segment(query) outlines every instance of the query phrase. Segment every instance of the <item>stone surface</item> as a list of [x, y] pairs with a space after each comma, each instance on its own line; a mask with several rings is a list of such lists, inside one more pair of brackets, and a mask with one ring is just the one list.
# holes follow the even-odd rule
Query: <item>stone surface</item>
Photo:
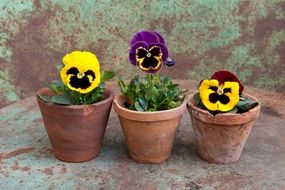
[[128, 63], [128, 47], [130, 37], [140, 29], [155, 30], [159, 32], [166, 38], [170, 52], [170, 56], [175, 59], [177, 63], [175, 67], [170, 69], [164, 69], [164, 73], [170, 74], [174, 78], [199, 80], [208, 76], [216, 70], [224, 68], [235, 72], [245, 84], [285, 93], [285, 0], [279, 0], [181, 0], [171, 0], [165, 1], [147, 0], [117, 1], [105, 0], [101, 1], [87, 0], [71, 0], [67, 1], [57, 0], [0, 0], [0, 107], [19, 99], [30, 96], [41, 87], [58, 76], [54, 65], [61, 62], [61, 57], [67, 53], [75, 49], [92, 51], [98, 55], [104, 69], [112, 69], [117, 73], [117, 77], [128, 78], [138, 71]]
[[[166, 162], [156, 165], [135, 163], [128, 156], [117, 114], [112, 110], [100, 155], [94, 159], [85, 163], [73, 164], [59, 161], [53, 156], [36, 101], [35, 97], [28, 98], [0, 109], [0, 189], [129, 189], [220, 189], [285, 189], [285, 114], [285, 95], [257, 89], [246, 87], [246, 92], [255, 96], [260, 100], [262, 107], [260, 116], [253, 127], [239, 161], [228, 165], [211, 164], [201, 159], [197, 154], [189, 116], [186, 110], [182, 118], [176, 137], [171, 157]], [[191, 93], [198, 83], [190, 81], [181, 81], [184, 88], [190, 88]], [[115, 84], [110, 85], [114, 88]]]

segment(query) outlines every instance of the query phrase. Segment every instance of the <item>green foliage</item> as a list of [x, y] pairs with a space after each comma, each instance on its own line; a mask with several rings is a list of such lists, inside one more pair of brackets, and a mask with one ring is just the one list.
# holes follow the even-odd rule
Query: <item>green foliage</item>
[[103, 71], [103, 73], [102, 73], [100, 82], [103, 83], [104, 83], [109, 80], [113, 78], [115, 75], [115, 73], [111, 71]]
[[241, 97], [240, 100], [236, 106], [236, 109], [237, 107], [239, 113], [243, 113], [246, 112], [251, 109], [258, 105], [259, 104], [255, 101], [251, 99], [245, 97]]
[[103, 99], [103, 95], [105, 91], [105, 82], [109, 80], [115, 76], [114, 72], [108, 71], [104, 71], [101, 76], [101, 81], [99, 85], [93, 90], [89, 93], [83, 94], [79, 92], [70, 90], [68, 87], [63, 84], [61, 80], [57, 80], [52, 82], [48, 85], [48, 88], [53, 91], [54, 95], [52, 96], [47, 96], [39, 95], [40, 98], [44, 101], [51, 103], [59, 104], [64, 105], [86, 105], [95, 103], [100, 101]]
[[226, 112], [214, 111], [208, 110], [202, 102], [200, 98], [199, 92], [195, 94], [194, 95], [193, 100], [194, 98], [194, 104], [198, 107], [205, 110], [209, 111], [210, 113], [214, 115], [220, 113], [244, 113], [248, 111], [258, 105], [259, 104], [255, 101], [244, 96], [241, 96], [238, 103], [233, 109]]
[[153, 75], [148, 73], [145, 78], [141, 79], [136, 75], [127, 86], [124, 81], [120, 80], [118, 82], [121, 92], [127, 99], [125, 106], [129, 109], [139, 111], [155, 111], [166, 110], [174, 108], [179, 106], [183, 102], [185, 97], [184, 92], [179, 89], [178, 84], [173, 84], [171, 80], [168, 76], [161, 76], [157, 73]]

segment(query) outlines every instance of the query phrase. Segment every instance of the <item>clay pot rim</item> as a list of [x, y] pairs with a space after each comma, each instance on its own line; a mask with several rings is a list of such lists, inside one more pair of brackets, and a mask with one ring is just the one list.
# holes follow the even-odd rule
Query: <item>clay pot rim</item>
[[39, 94], [43, 94], [41, 93], [46, 92], [48, 91], [51, 92], [51, 90], [49, 88], [45, 87], [40, 89], [36, 92], [36, 94], [37, 100], [41, 102], [42, 103], [56, 107], [58, 107], [68, 109], [81, 109], [87, 107], [85, 106], [90, 106], [94, 105], [98, 106], [106, 103], [113, 100], [114, 98], [114, 93], [109, 88], [105, 88], [105, 92], [104, 93], [106, 96], [106, 98], [98, 102], [92, 104], [78, 105], [63, 105], [52, 103], [47, 102], [43, 100], [39, 97]]
[[[204, 115], [208, 118], [206, 122], [206, 120], [203, 120], [204, 122], [216, 124], [221, 125], [231, 125], [233, 124], [229, 124], [231, 120], [235, 120], [237, 123], [235, 124], [239, 124], [246, 123], [252, 120], [257, 118], [259, 111], [261, 107], [261, 104], [256, 97], [250, 95], [245, 93], [243, 93], [243, 96], [247, 97], [254, 100], [259, 104], [245, 113], [221, 113], [214, 115], [213, 115], [207, 111], [202, 109], [198, 107], [194, 104], [194, 100], [193, 96], [198, 92], [195, 92], [189, 96], [189, 100], [187, 103], [187, 108], [190, 113], [191, 108], [194, 111]], [[229, 122], [221, 123], [219, 122], [220, 118], [225, 118], [223, 117], [227, 117]], [[197, 116], [193, 116], [195, 117], [198, 119], [200, 119], [196, 117]], [[237, 121], [237, 119], [239, 120], [241, 121]]]
[[151, 114], [155, 114], [159, 113], [159, 114], [171, 111], [178, 110], [182, 105], [187, 103], [186, 97], [185, 99], [180, 106], [170, 109], [166, 110], [156, 111], [150, 111], [142, 112], [131, 110], [122, 106], [118, 103], [117, 103], [117, 99], [119, 96], [124, 97], [122, 94], [119, 94], [115, 96], [114, 101], [116, 103], [119, 105], [117, 106], [124, 110], [132, 113], [137, 113], [147, 115]]
[[[152, 111], [142, 112], [131, 110], [122, 106], [118, 99], [125, 98], [121, 93], [116, 95], [113, 101], [115, 110], [118, 114], [119, 115], [125, 118], [136, 121], [158, 121], [169, 120], [179, 116], [183, 114], [186, 108], [187, 101], [188, 101], [187, 97], [185, 97], [185, 98], [181, 105], [177, 107], [171, 109], [158, 111]], [[146, 116], [150, 116], [151, 115], [156, 115], [158, 116], [154, 119], [152, 119]]]
[[244, 93], [243, 92], [243, 96], [244, 96], [251, 99], [255, 100], [258, 104], [258, 105], [248, 111], [244, 113], [220, 113], [216, 115], [213, 115], [206, 110], [202, 109], [198, 107], [194, 104], [193, 97], [197, 92], [194, 93], [189, 96], [189, 102], [188, 100], [187, 105], [194, 109], [194, 110], [198, 110], [197, 111], [205, 113], [205, 114], [217, 117], [218, 115], [229, 116], [235, 116], [244, 114], [253, 110], [255, 110], [259, 109], [260, 105], [261, 105], [257, 98], [248, 94]]

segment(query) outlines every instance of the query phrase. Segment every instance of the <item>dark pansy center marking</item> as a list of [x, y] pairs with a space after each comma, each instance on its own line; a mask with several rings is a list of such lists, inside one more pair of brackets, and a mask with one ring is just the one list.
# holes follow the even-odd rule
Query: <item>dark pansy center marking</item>
[[219, 94], [217, 93], [211, 93], [209, 96], [209, 101], [212, 103], [217, 103], [215, 102], [219, 101]]
[[69, 75], [70, 74], [77, 75], [79, 72], [77, 68], [75, 67], [73, 67], [69, 69], [66, 74]]
[[94, 72], [91, 70], [89, 70], [84, 73], [87, 77], [88, 75], [92, 76], [92, 80], [94, 80], [96, 78]]
[[225, 93], [231, 93], [231, 88], [226, 88], [222, 91]]
[[226, 88], [222, 90], [215, 86], [210, 86], [209, 89], [213, 90], [215, 93], [210, 94], [209, 99], [212, 103], [217, 103], [215, 102], [219, 101], [224, 104], [225, 104], [229, 103], [230, 99], [224, 94], [226, 93], [230, 93], [232, 92], [231, 88]]
[[157, 46], [152, 46], [154, 47], [150, 48], [150, 52], [152, 56], [161, 56], [161, 48]]
[[218, 91], [218, 87], [214, 86], [211, 86], [208, 88], [216, 92]]
[[157, 46], [152, 46], [149, 51], [141, 47], [138, 48], [136, 54], [137, 60], [142, 67], [148, 70], [151, 68], [157, 68], [161, 63], [161, 56], [162, 58], [161, 48]]
[[224, 94], [221, 94], [221, 95], [216, 92], [215, 93], [211, 93], [209, 96], [209, 100], [211, 103], [215, 103], [219, 101], [220, 102], [223, 104], [225, 104], [225, 105], [229, 103], [230, 101], [229, 97]]
[[79, 72], [77, 68], [73, 67], [67, 71], [67, 75], [71, 74], [74, 75], [70, 77], [70, 81], [69, 83], [72, 87], [76, 88], [87, 89], [91, 84], [89, 80], [88, 76], [90, 76], [92, 77], [92, 81], [96, 78], [94, 72], [91, 70], [85, 71], [87, 72], [82, 73], [81, 78], [78, 78], [78, 76]]
[[137, 49], [136, 54], [136, 55], [138, 59], [145, 58], [147, 56], [148, 52], [147, 50], [141, 47]]

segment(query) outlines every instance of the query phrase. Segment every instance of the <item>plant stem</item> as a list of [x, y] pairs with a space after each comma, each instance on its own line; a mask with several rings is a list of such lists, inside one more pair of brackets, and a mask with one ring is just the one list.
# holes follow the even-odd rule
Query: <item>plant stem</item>
[[152, 87], [152, 74], [149, 74], [148, 72], [147, 77], [150, 90]]
[[160, 81], [160, 72], [158, 72], [154, 75], [157, 75], [155, 76], [156, 80], [156, 83], [159, 83]]

